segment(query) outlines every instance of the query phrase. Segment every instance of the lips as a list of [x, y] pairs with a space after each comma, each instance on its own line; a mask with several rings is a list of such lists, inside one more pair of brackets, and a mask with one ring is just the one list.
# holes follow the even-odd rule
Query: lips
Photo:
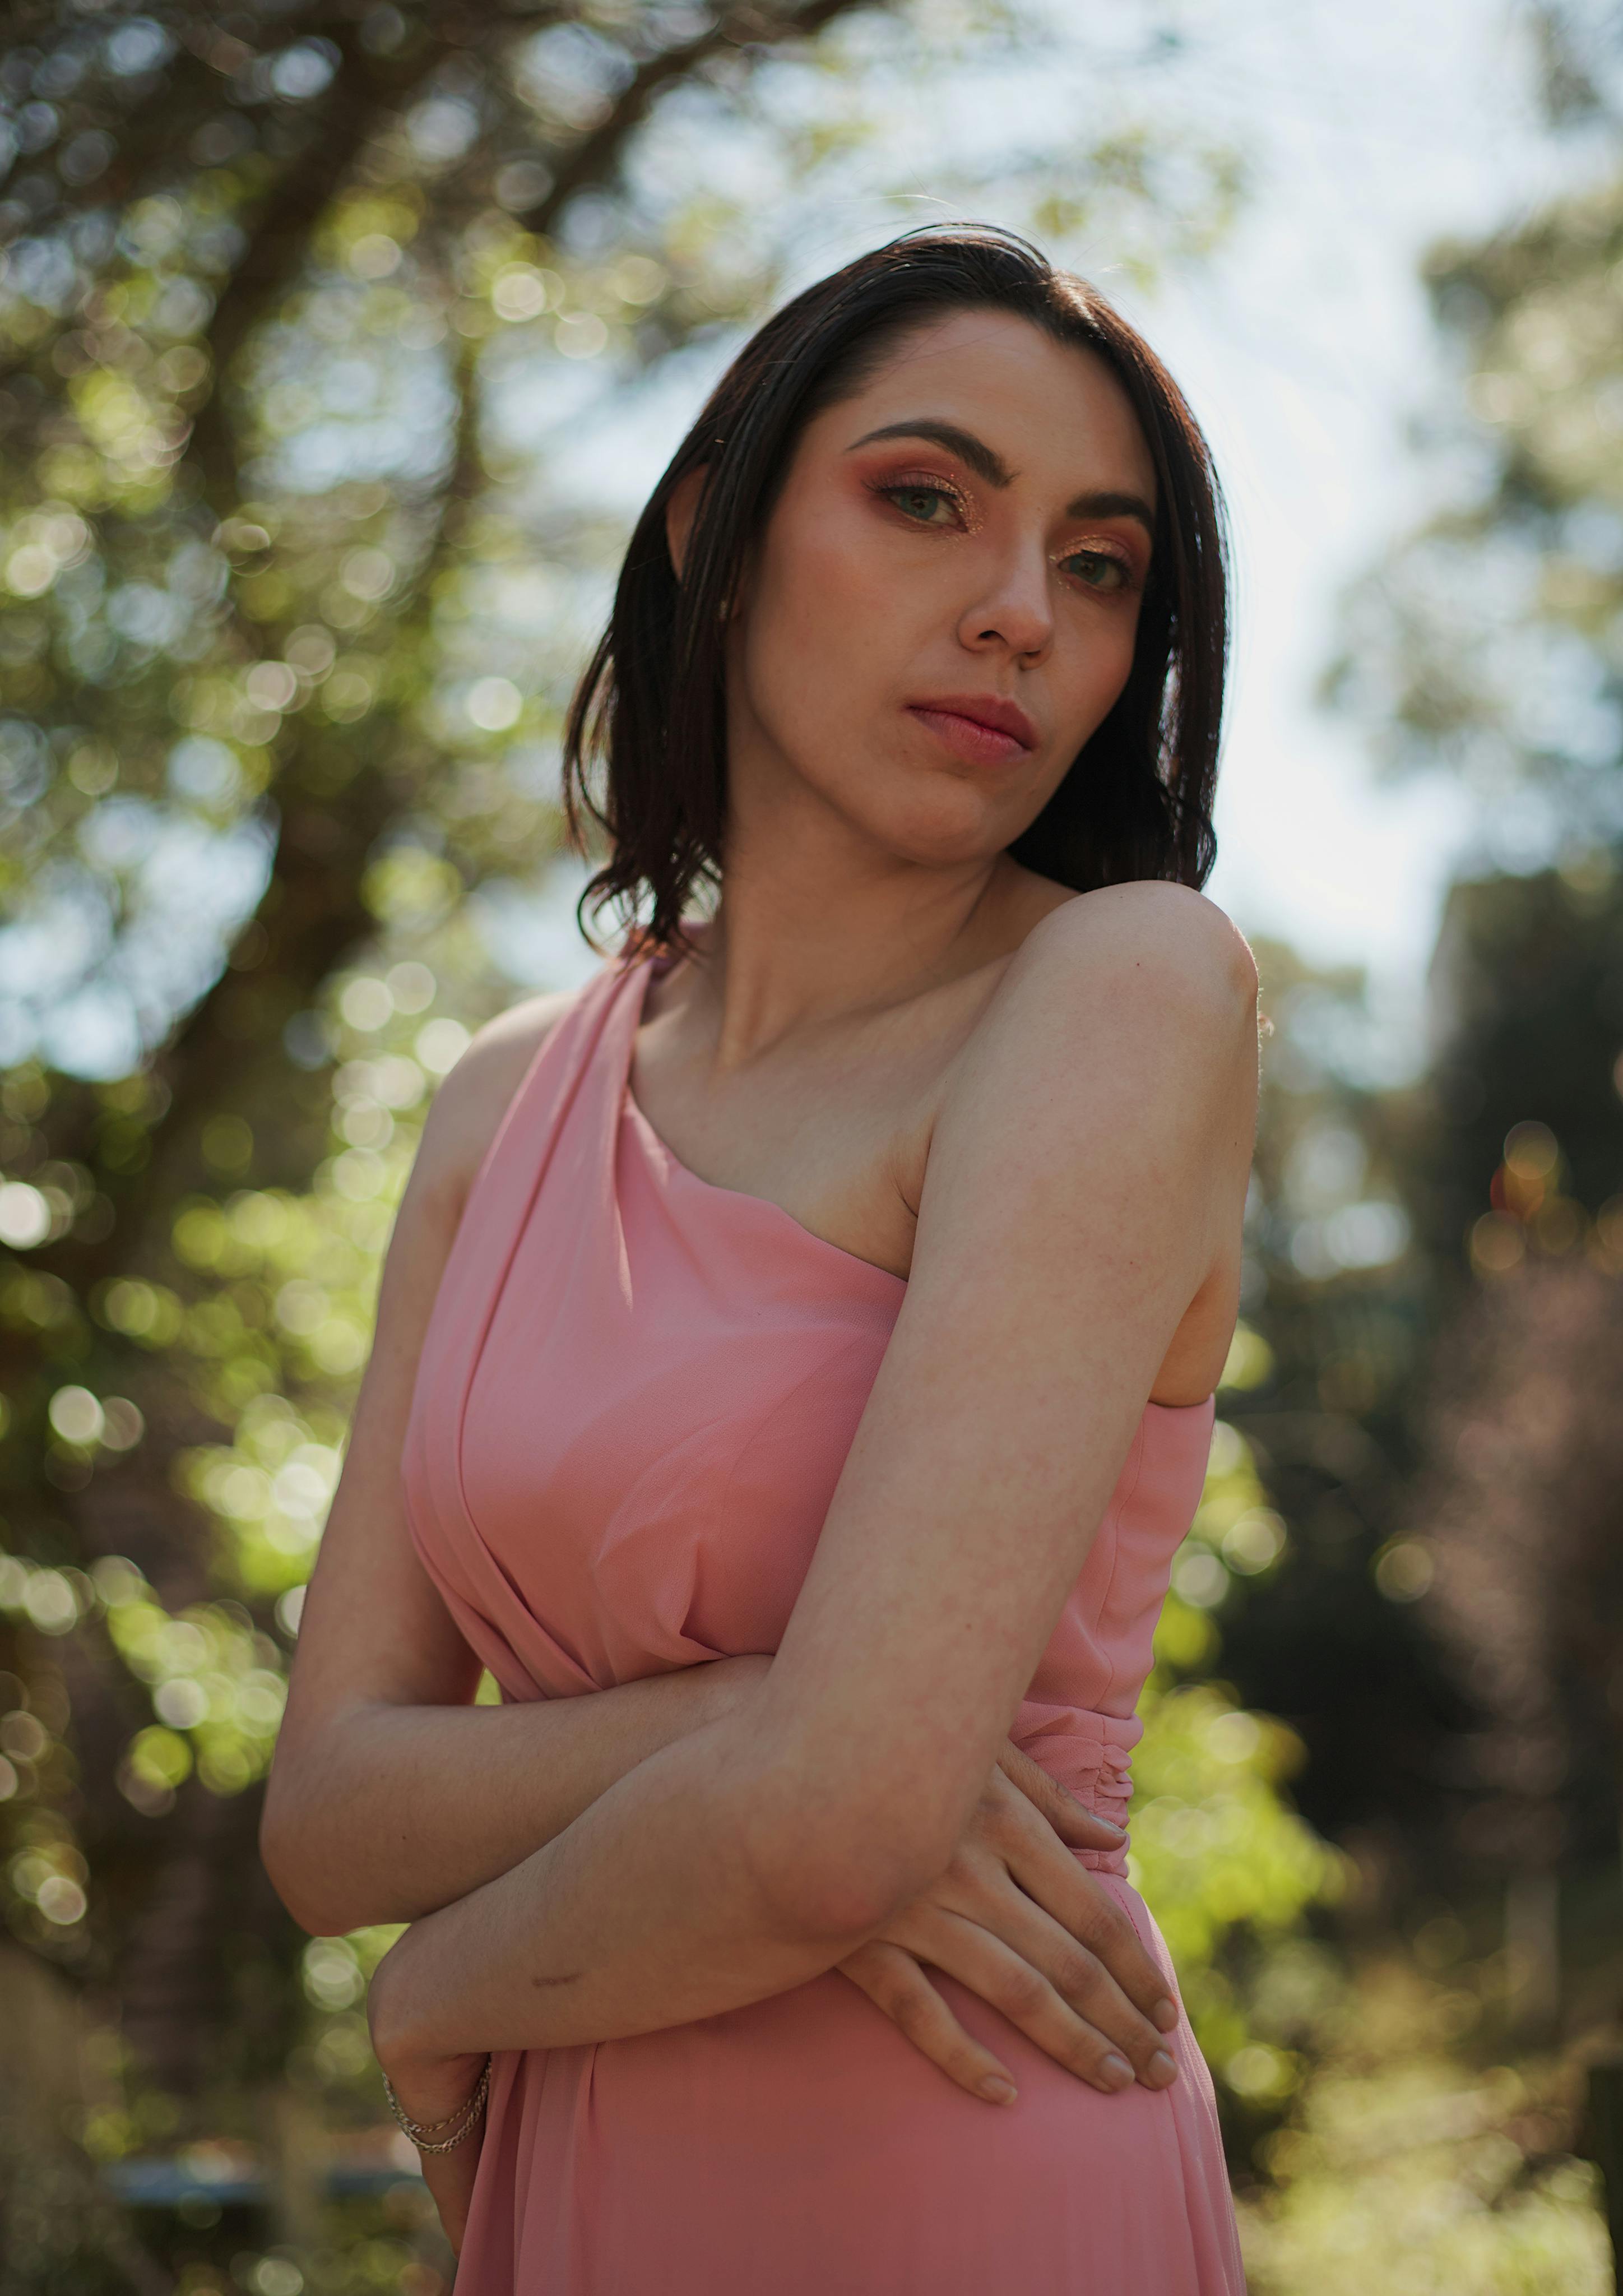
[[988, 762], [1008, 762], [1029, 753], [1037, 745], [1037, 730], [1018, 704], [999, 695], [962, 695], [939, 696], [908, 704], [909, 710], [958, 752]]

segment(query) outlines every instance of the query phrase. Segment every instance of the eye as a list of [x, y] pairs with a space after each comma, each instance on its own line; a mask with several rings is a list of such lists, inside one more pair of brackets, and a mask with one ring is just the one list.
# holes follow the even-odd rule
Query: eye
[[[963, 516], [963, 504], [956, 490], [943, 484], [919, 480], [904, 481], [880, 481], [872, 489], [896, 507], [912, 521], [924, 526], [945, 527]], [[948, 514], [944, 519], [939, 513], [944, 511]]]
[[1111, 552], [1078, 551], [1067, 554], [1056, 562], [1090, 588], [1105, 594], [1117, 594], [1132, 586], [1132, 570], [1125, 561]]

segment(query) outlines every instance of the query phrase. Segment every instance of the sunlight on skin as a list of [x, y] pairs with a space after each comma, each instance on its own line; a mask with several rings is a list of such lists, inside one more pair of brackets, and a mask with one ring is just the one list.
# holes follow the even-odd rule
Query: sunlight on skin
[[[951, 972], [1008, 950], [1034, 890], [1065, 898], [997, 857], [1035, 817], [1119, 693], [1129, 668], [1150, 540], [1138, 516], [1075, 516], [1078, 497], [1107, 493], [1155, 502], [1154, 466], [1126, 396], [1102, 363], [1004, 313], [971, 311], [922, 327], [857, 396], [825, 410], [807, 426], [734, 612], [729, 665], [730, 841], [722, 919], [723, 970], [750, 983], [751, 1014], [729, 1017], [718, 1060], [732, 1066], [805, 1013], [840, 1010], [930, 964], [963, 934]], [[1030, 722], [1031, 739], [1000, 754], [918, 712], [917, 704], [974, 695], [1012, 701]], [[935, 438], [870, 435], [921, 421], [951, 425], [982, 443], [1011, 475], [1000, 487]], [[699, 493], [692, 480], [673, 507], [672, 544], [679, 554]]]

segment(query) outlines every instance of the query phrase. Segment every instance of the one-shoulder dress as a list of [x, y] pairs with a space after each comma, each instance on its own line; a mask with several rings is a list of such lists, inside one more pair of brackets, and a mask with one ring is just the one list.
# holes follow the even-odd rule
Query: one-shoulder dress
[[[533, 1060], [480, 1168], [430, 1318], [404, 1450], [405, 1498], [415, 1546], [463, 1633], [509, 1701], [568, 1697], [720, 1656], [776, 1649], [906, 1289], [904, 1280], [814, 1234], [774, 1202], [705, 1182], [678, 1161], [648, 1124], [628, 1086], [635, 1037], [659, 956], [611, 960], [587, 982]], [[758, 2004], [638, 2038], [497, 2055], [457, 2296], [1234, 2296], [1244, 2286], [1209, 2076], [1184, 2021], [1172, 2038], [1180, 2078], [1168, 2090], [1102, 2095], [1062, 2068], [967, 1988], [936, 1977], [957, 2016], [1011, 2067], [1019, 2099], [996, 2107], [957, 2089], [837, 1970]], [[1096, 1536], [1012, 1727], [1019, 1742], [1098, 1813], [1124, 1819], [1154, 1624], [1203, 1483], [1215, 1408], [1147, 1406]], [[1115, 1853], [1077, 1853], [1095, 1867], [1172, 1981], [1160, 1934]]]

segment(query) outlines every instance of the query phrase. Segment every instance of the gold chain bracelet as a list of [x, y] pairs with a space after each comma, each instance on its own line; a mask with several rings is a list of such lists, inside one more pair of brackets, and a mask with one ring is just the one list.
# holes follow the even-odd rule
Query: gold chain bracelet
[[[383, 2073], [383, 2084], [389, 2105], [400, 2128], [421, 2152], [437, 2154], [446, 2152], [463, 2144], [476, 2126], [488, 2096], [491, 2060], [488, 2057], [476, 2087], [466, 2102], [439, 2120], [423, 2123], [414, 2120], [404, 2112], [389, 2075]], [[453, 2136], [439, 2141], [431, 2141], [434, 2132], [463, 2120], [463, 2123]]]

